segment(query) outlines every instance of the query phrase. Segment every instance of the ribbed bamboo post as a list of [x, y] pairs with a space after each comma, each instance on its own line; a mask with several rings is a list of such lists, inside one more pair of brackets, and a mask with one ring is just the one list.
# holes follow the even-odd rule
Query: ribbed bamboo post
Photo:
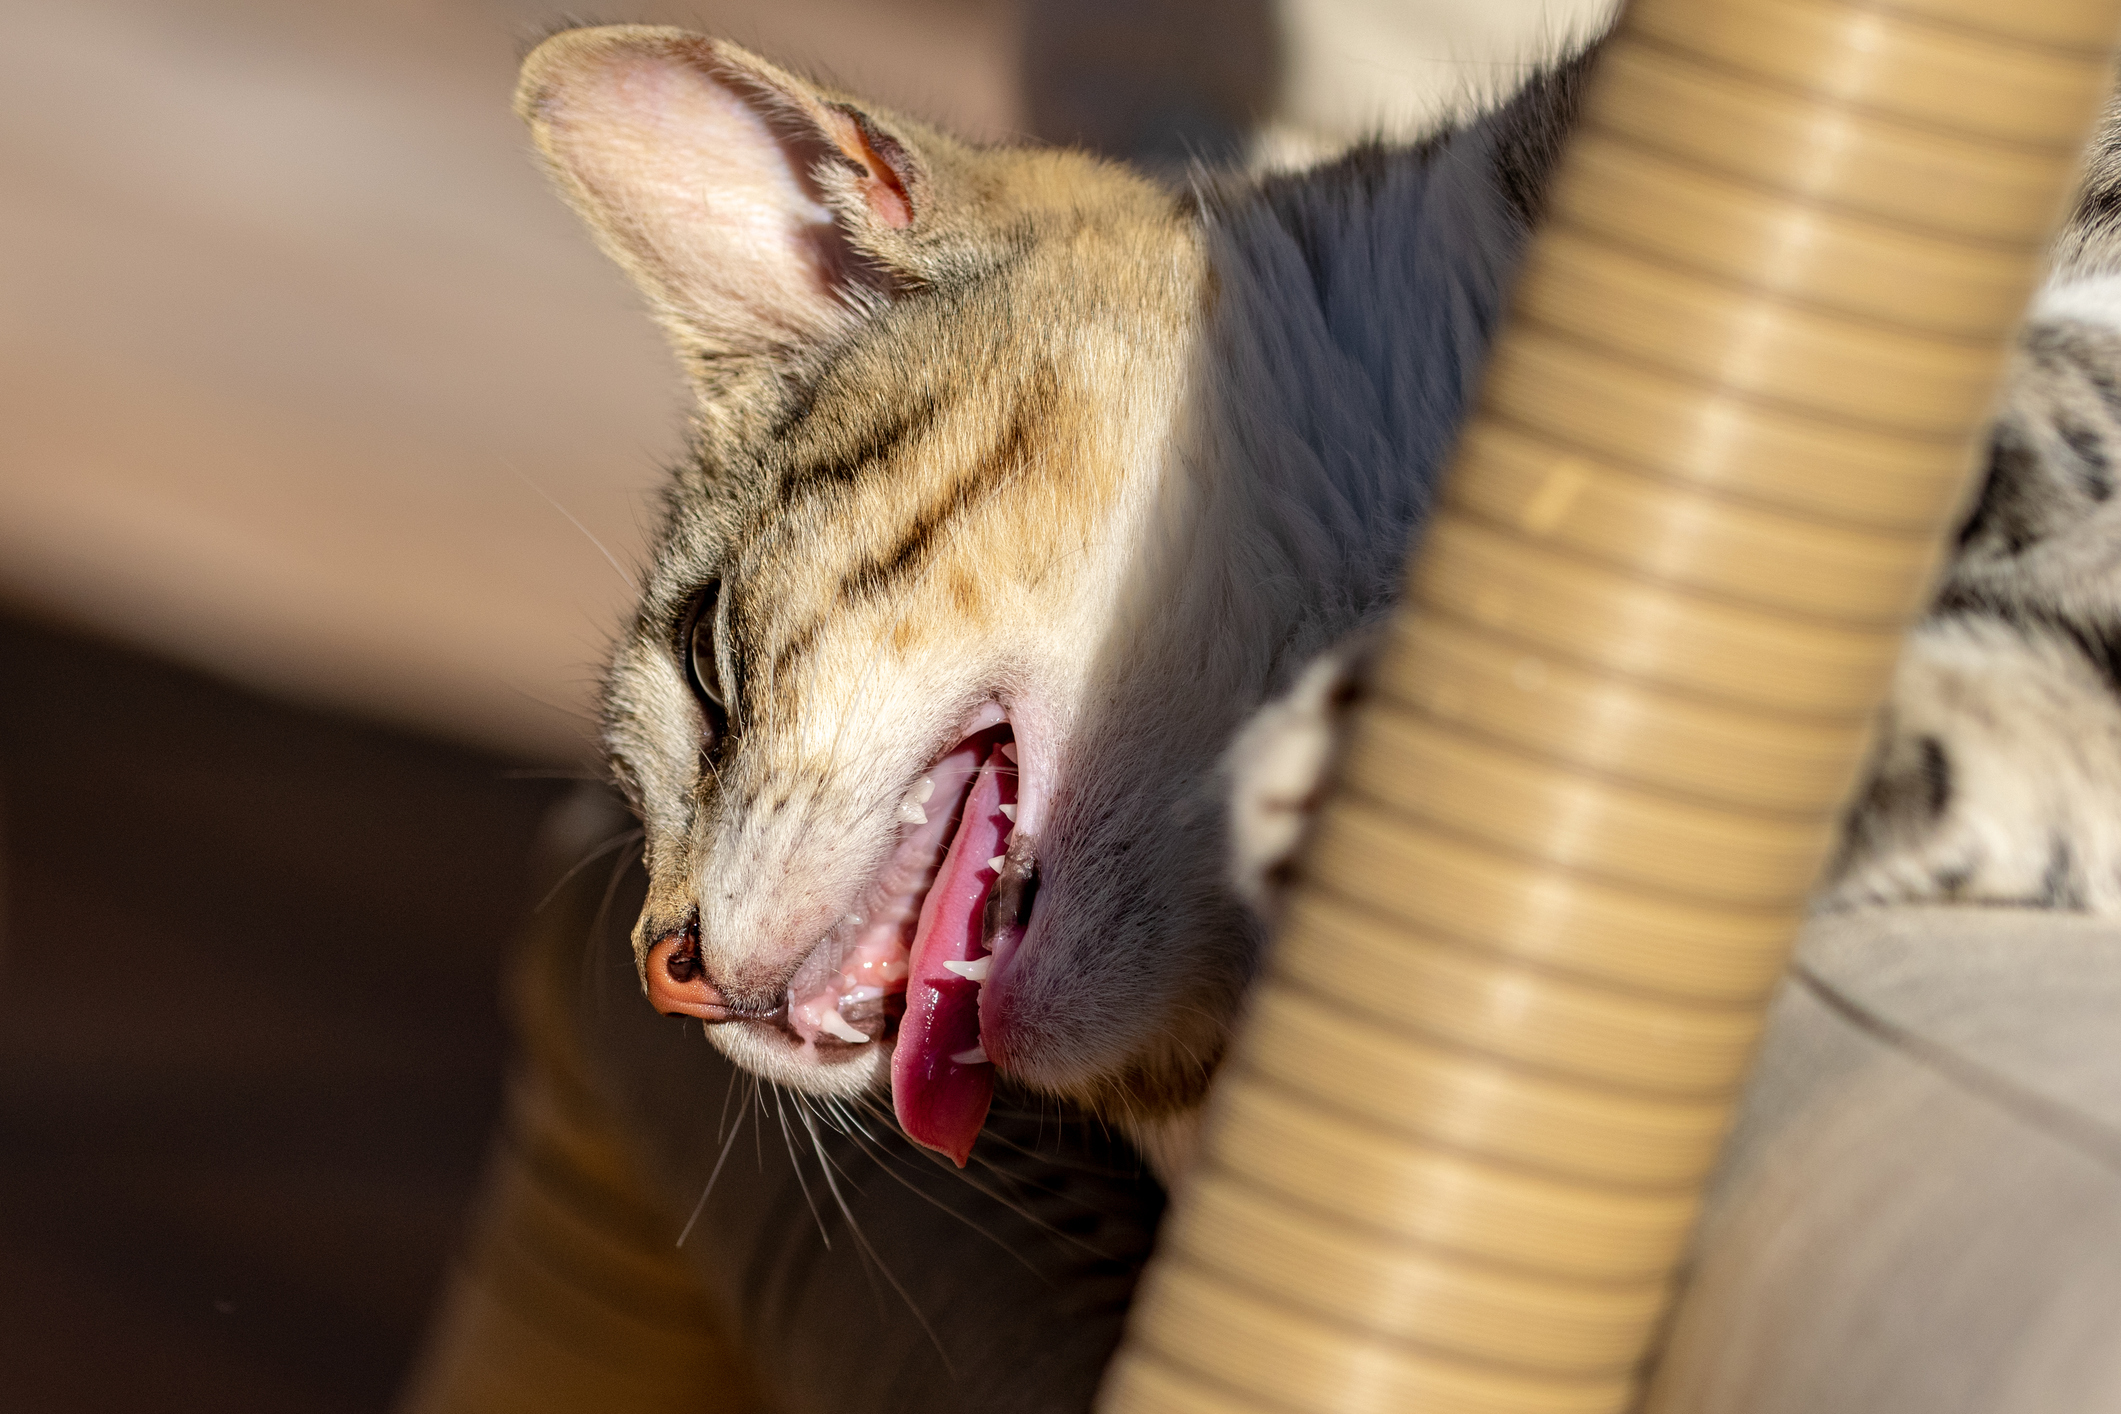
[[1614, 1412], [1629, 1404], [1763, 1015], [1893, 662], [1964, 488], [2008, 345], [2108, 82], [2117, 0], [1643, 0], [1611, 41], [1382, 666], [1251, 1018], [1214, 1101], [1206, 1158], [1169, 1226], [1100, 1402], [1106, 1411]]

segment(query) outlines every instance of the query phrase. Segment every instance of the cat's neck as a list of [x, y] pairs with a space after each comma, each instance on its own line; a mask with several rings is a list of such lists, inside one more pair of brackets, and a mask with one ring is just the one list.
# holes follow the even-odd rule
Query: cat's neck
[[[1272, 669], [1277, 689], [1312, 651], [1390, 603], [1410, 537], [1419, 530], [1473, 390], [1575, 107], [1581, 60], [1535, 81], [1510, 103], [1479, 120], [1408, 146], [1363, 145], [1323, 169], [1265, 179], [1240, 193], [1203, 200], [1216, 297], [1204, 355], [1199, 466], [1210, 469], [1195, 512], [1243, 546], [1218, 593], [1259, 601], [1248, 612], [1273, 624], [1258, 641], [1287, 643], [1292, 651]], [[1329, 586], [1326, 604], [1287, 594], [1288, 584]]]

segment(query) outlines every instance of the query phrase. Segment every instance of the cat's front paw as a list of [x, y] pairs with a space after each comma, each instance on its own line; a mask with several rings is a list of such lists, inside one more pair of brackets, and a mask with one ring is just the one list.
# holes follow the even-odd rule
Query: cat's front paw
[[2121, 708], [2106, 677], [2067, 633], [2014, 624], [1992, 614], [1943, 614], [1918, 627], [1904, 649], [1864, 787], [1848, 811], [1840, 856], [1831, 867], [1815, 906], [1827, 911], [1869, 905], [1964, 902], [2121, 913]]
[[1369, 645], [1368, 635], [1345, 642], [1315, 657], [1288, 693], [1262, 706], [1239, 732], [1223, 759], [1230, 786], [1230, 832], [1233, 879], [1241, 895], [1256, 909], [1271, 913], [1290, 862], [1306, 836], [1339, 749]]
[[2101, 277], [2057, 284], [2044, 291], [2020, 340], [1992, 431], [1986, 476], [1967, 516], [1936, 607], [1906, 643], [1865, 785], [1847, 817], [1842, 849], [1818, 901], [1822, 908], [1913, 902], [1967, 902], [2121, 910], [2121, 661], [2121, 318], [2121, 278]]

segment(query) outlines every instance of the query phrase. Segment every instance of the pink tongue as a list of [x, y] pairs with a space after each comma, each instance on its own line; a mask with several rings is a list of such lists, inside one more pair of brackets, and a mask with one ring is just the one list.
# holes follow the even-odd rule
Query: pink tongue
[[966, 799], [960, 823], [922, 907], [911, 949], [905, 1013], [900, 1021], [892, 1065], [893, 1100], [897, 1117], [908, 1136], [964, 1166], [992, 1101], [993, 1069], [987, 1062], [951, 1059], [979, 1045], [979, 984], [951, 972], [944, 963], [969, 961], [986, 955], [980, 937], [984, 905], [997, 877], [988, 860], [1003, 853], [1012, 825], [997, 807], [1015, 802], [1015, 767], [997, 750], [989, 754]]

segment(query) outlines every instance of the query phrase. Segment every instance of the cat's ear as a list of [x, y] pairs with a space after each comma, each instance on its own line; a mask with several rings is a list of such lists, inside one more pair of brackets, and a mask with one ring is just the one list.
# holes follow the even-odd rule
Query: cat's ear
[[919, 273], [916, 252], [932, 186], [927, 165], [902, 124], [833, 97], [734, 46], [674, 29], [614, 25], [562, 32], [541, 44], [524, 62], [515, 103], [562, 189], [606, 249], [644, 290], [685, 354], [712, 366], [793, 349], [830, 335]]

